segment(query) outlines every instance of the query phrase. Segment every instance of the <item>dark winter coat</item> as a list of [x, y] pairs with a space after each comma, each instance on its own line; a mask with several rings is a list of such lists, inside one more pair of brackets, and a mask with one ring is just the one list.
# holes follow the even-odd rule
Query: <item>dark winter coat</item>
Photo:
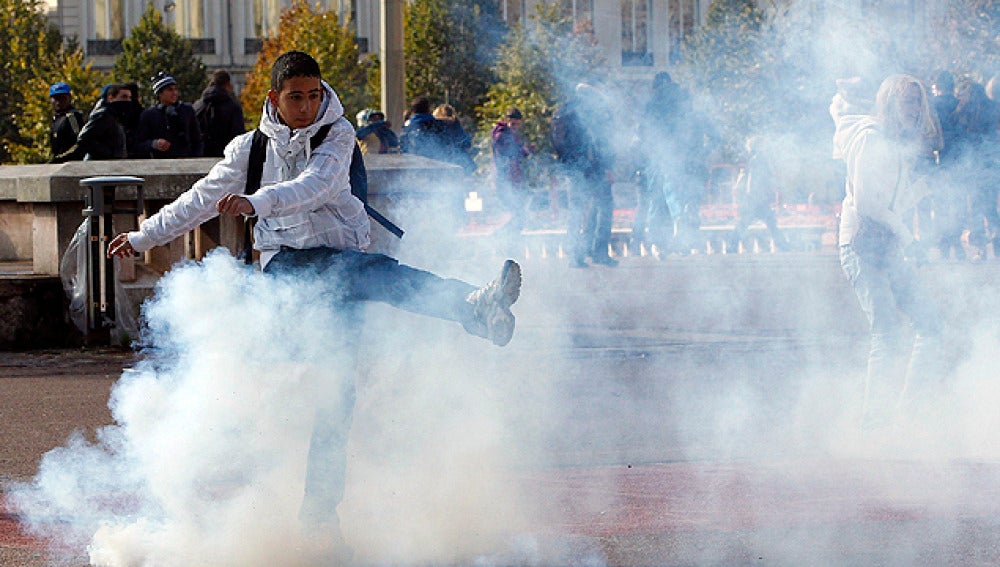
[[[180, 102], [166, 107], [160, 104], [144, 110], [140, 117], [135, 152], [137, 158], [171, 158], [200, 157], [203, 153], [201, 136], [193, 108], [190, 104]], [[168, 140], [172, 146], [165, 152], [153, 149], [152, 145], [153, 141], [160, 138]]]
[[573, 100], [554, 114], [551, 132], [551, 140], [559, 161], [570, 171], [576, 171], [589, 178], [603, 177], [612, 164], [612, 156], [607, 147], [608, 141], [602, 138], [594, 121], [596, 116], [585, 111], [585, 106], [578, 100]]
[[419, 113], [411, 116], [404, 124], [400, 138], [402, 152], [415, 154], [434, 159], [441, 159], [442, 153], [442, 140], [440, 122], [430, 114]]
[[85, 118], [82, 112], [72, 107], [68, 107], [65, 111], [53, 116], [53, 120], [50, 131], [50, 147], [54, 156], [64, 153], [75, 145], [79, 134], [85, 124]]
[[77, 138], [76, 144], [64, 152], [55, 156], [51, 162], [56, 163], [83, 159], [96, 160], [123, 159], [127, 157], [125, 130], [118, 115], [112, 110], [111, 104], [116, 104], [116, 108], [125, 108], [117, 103], [108, 103], [105, 99], [101, 99], [95, 107]]
[[461, 166], [468, 175], [475, 171], [475, 164], [470, 154], [472, 143], [471, 136], [465, 132], [459, 120], [437, 119], [437, 126], [440, 133], [440, 145], [442, 153], [440, 159]]
[[524, 159], [528, 154], [518, 133], [505, 122], [501, 121], [495, 124], [491, 132], [492, 147], [495, 172], [497, 181], [520, 186], [524, 180], [522, 165]]
[[242, 107], [231, 95], [227, 89], [216, 86], [209, 86], [202, 94], [201, 98], [193, 104], [202, 138], [205, 156], [222, 157], [224, 148], [235, 137], [245, 132], [244, 117]]

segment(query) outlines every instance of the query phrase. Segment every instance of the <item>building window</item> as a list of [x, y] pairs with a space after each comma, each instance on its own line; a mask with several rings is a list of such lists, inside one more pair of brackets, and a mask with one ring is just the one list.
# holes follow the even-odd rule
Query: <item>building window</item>
[[357, 0], [332, 0], [330, 9], [336, 11], [340, 26], [348, 26], [351, 31], [357, 32]]
[[682, 57], [682, 41], [693, 32], [696, 24], [700, 19], [698, 0], [668, 0], [668, 25], [670, 48], [670, 61], [675, 62]]
[[173, 25], [178, 34], [187, 38], [204, 38], [208, 36], [205, 18], [205, 8], [203, 0], [175, 0], [175, 4], [170, 11], [173, 21]]
[[563, 0], [564, 5], [571, 15], [573, 19], [574, 29], [582, 29], [586, 27], [592, 28], [594, 13], [594, 0]]
[[124, 16], [124, 0], [95, 0], [94, 5], [94, 38], [98, 40], [119, 40], [123, 39], [125, 35]]
[[622, 66], [653, 66], [653, 56], [650, 50], [649, 31], [649, 26], [651, 11], [651, 0], [621, 0], [622, 20], [621, 40], [622, 44]]
[[255, 38], [263, 39], [270, 37], [277, 32], [281, 11], [281, 4], [280, 0], [253, 0], [253, 34]]

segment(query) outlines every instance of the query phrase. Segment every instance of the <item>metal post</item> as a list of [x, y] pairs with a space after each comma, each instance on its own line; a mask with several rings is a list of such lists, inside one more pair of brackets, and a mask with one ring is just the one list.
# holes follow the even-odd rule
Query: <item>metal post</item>
[[[113, 214], [141, 214], [143, 210], [142, 178], [126, 176], [84, 178], [79, 184], [86, 189], [83, 216], [89, 218], [87, 245], [87, 299], [85, 344], [110, 344], [110, 329], [114, 327], [116, 318], [115, 304], [115, 276], [113, 259], [107, 258], [108, 245], [115, 235], [112, 220]], [[117, 208], [116, 203], [119, 199], [118, 188], [135, 187], [135, 208]]]

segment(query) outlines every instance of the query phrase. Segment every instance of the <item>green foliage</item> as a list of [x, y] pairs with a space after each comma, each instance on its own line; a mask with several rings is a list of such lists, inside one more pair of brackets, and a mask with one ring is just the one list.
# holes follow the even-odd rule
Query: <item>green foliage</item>
[[371, 107], [378, 98], [376, 90], [372, 90], [377, 83], [371, 79], [373, 63], [371, 58], [359, 63], [360, 51], [356, 43], [354, 32], [345, 24], [340, 23], [336, 12], [325, 10], [318, 6], [311, 6], [307, 0], [295, 0], [291, 6], [282, 13], [276, 37], [265, 39], [262, 53], [247, 78], [247, 84], [240, 97], [249, 123], [255, 125], [259, 122], [264, 100], [270, 87], [271, 67], [279, 55], [289, 50], [299, 50], [310, 54], [317, 60], [324, 78], [336, 91], [345, 109], [345, 113], [350, 119], [361, 109]]
[[494, 124], [510, 107], [518, 107], [525, 117], [521, 133], [525, 140], [535, 145], [537, 150], [528, 160], [526, 166], [528, 179], [535, 182], [551, 161], [550, 124], [553, 113], [565, 95], [579, 82], [599, 80], [607, 68], [598, 50], [589, 24], [574, 28], [571, 18], [559, 4], [538, 3], [535, 12], [524, 25], [513, 28], [501, 48], [494, 71], [499, 80], [490, 88], [484, 103], [478, 108], [480, 136], [486, 137]]
[[74, 107], [82, 111], [85, 117], [98, 99], [101, 88], [108, 80], [105, 74], [92, 68], [90, 64], [84, 62], [84, 55], [80, 47], [72, 46], [56, 54], [53, 68], [47, 76], [33, 77], [26, 85], [25, 91], [32, 94], [25, 102], [16, 119], [21, 136], [25, 139], [25, 143], [11, 142], [10, 151], [13, 161], [17, 163], [44, 163], [52, 157], [49, 145], [49, 136], [52, 113], [51, 106], [48, 96], [48, 88], [53, 82], [62, 81], [68, 83], [72, 90]]
[[175, 78], [178, 84], [182, 101], [192, 102], [198, 100], [208, 81], [206, 67], [199, 58], [194, 55], [189, 42], [164, 23], [160, 12], [150, 1], [139, 22], [122, 42], [122, 52], [116, 57], [112, 72], [115, 82], [137, 82], [140, 86], [140, 97], [146, 106], [156, 103], [150, 79], [162, 71]]
[[503, 34], [502, 25], [493, 15], [499, 12], [495, 0], [415, 0], [405, 5], [404, 42], [406, 74], [406, 94], [409, 99], [422, 95], [427, 96], [434, 102], [447, 102], [465, 115], [478, 105], [492, 82], [491, 66], [496, 54], [496, 49]]
[[47, 83], [41, 91], [39, 85], [57, 74], [63, 41], [58, 29], [48, 24], [43, 11], [44, 3], [39, 0], [0, 0], [0, 57], [0, 152], [0, 163], [10, 162], [13, 158], [12, 151], [23, 152], [22, 148], [35, 146], [34, 133], [30, 130], [37, 125], [27, 123], [24, 113], [25, 105], [41, 96], [47, 103], [48, 97]]
[[764, 13], [758, 9], [752, 0], [715, 0], [710, 4], [705, 25], [694, 31], [684, 42], [684, 59], [679, 68], [679, 74], [694, 93], [715, 103], [708, 113], [716, 118], [727, 154], [732, 159], [740, 153], [744, 141], [751, 132], [758, 132], [765, 126], [760, 122], [769, 118], [768, 113], [775, 98], [776, 71], [769, 60], [767, 33], [769, 29]]
[[935, 30], [927, 45], [929, 49], [927, 76], [939, 70], [950, 70], [955, 76], [968, 75], [979, 81], [985, 82], [1000, 72], [1000, 39], [997, 34], [1000, 24], [1000, 5], [990, 0], [949, 0], [947, 8], [941, 12], [941, 16], [930, 23], [930, 27]]

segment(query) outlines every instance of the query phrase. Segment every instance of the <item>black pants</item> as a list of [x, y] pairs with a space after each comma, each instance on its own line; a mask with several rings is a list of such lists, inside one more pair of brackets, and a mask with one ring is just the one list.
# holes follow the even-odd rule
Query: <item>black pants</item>
[[[465, 298], [477, 287], [459, 280], [442, 278], [432, 273], [401, 264], [395, 259], [382, 254], [319, 247], [307, 249], [282, 248], [265, 267], [264, 272], [279, 277], [300, 277], [319, 282], [328, 289], [331, 296], [340, 306], [347, 325], [357, 329], [361, 322], [358, 301], [383, 302], [405, 310], [447, 320], [465, 323], [471, 320], [474, 311]], [[348, 344], [347, 353], [351, 358], [345, 367], [347, 373], [337, 403], [319, 403], [310, 440], [304, 498], [299, 517], [304, 521], [315, 524], [339, 525], [336, 508], [343, 498], [346, 469], [346, 450], [355, 402], [354, 376], [351, 372], [355, 350]]]

